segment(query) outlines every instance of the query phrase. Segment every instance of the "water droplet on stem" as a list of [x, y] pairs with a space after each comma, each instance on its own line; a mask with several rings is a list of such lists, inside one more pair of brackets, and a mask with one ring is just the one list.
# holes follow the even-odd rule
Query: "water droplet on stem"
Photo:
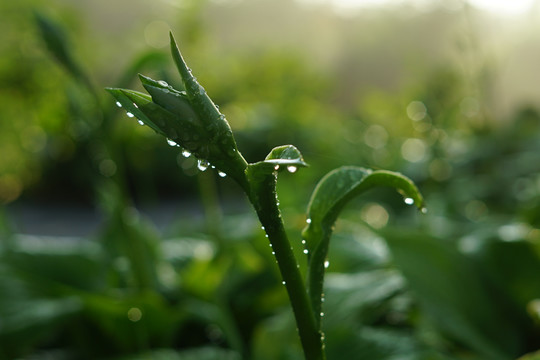
[[186, 158], [190, 157], [191, 155], [191, 151], [190, 153], [187, 149], [183, 149], [185, 150], [182, 150], [182, 156]]
[[293, 165], [289, 165], [288, 167], [287, 165], [287, 169], [289, 173], [294, 173], [296, 172], [298, 168], [297, 167]]

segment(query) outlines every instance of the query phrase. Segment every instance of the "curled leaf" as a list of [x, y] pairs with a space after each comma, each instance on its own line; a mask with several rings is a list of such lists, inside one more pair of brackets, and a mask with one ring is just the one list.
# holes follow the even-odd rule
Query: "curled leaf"
[[330, 238], [333, 226], [339, 214], [348, 201], [362, 193], [374, 187], [383, 186], [393, 187], [403, 195], [407, 201], [413, 203], [420, 209], [424, 209], [424, 201], [419, 191], [411, 180], [399, 173], [381, 170], [374, 171], [359, 167], [342, 167], [332, 171], [323, 177], [314, 190], [308, 206], [308, 224], [303, 231], [302, 235], [305, 242], [308, 255], [308, 289], [315, 314], [319, 314], [321, 309], [321, 300], [326, 257], [327, 257]]

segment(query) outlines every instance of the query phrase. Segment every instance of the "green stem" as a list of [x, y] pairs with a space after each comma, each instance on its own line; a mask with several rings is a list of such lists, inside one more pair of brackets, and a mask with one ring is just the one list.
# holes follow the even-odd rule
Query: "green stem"
[[284, 228], [276, 197], [276, 174], [269, 174], [259, 181], [251, 182], [253, 186], [249, 195], [250, 200], [254, 207], [268, 237], [271, 245], [291, 303], [306, 360], [326, 360], [322, 338], [312, 308], [296, 259]]

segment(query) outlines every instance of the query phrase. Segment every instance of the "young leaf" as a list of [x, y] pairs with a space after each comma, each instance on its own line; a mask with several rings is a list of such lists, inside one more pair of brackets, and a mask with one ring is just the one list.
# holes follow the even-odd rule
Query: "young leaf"
[[199, 122], [198, 118], [189, 101], [185, 92], [177, 90], [163, 82], [157, 81], [143, 75], [139, 75], [141, 82], [152, 98], [154, 102], [171, 112], [193, 123]]
[[286, 166], [290, 172], [295, 172], [298, 167], [304, 167], [308, 166], [304, 161], [301, 153], [295, 146], [291, 145], [284, 145], [274, 148], [266, 157], [264, 162], [269, 163], [274, 165], [274, 169], [278, 166], [277, 170], [281, 170], [283, 168], [280, 166]]
[[211, 137], [220, 143], [220, 147], [225, 151], [234, 150], [238, 156], [237, 146], [231, 129], [223, 114], [221, 114], [217, 107], [207, 94], [205, 89], [200, 85], [183, 59], [173, 35], [170, 32], [170, 44], [172, 56], [181, 77], [183, 81], [187, 96], [190, 102], [205, 128], [211, 133]]
[[302, 233], [308, 255], [308, 289], [315, 314], [318, 319], [321, 308], [321, 300], [325, 267], [324, 263], [326, 259], [333, 226], [339, 214], [348, 201], [371, 188], [379, 186], [387, 186], [395, 188], [405, 197], [406, 201], [413, 203], [420, 209], [424, 209], [423, 198], [411, 180], [398, 173], [380, 170], [376, 171], [358, 167], [342, 167], [328, 173], [316, 186], [308, 206], [308, 224]]

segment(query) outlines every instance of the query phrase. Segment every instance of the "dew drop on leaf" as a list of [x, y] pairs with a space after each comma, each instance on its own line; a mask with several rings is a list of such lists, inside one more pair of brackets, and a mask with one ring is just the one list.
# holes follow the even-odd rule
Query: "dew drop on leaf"
[[312, 221], [311, 218], [307, 218], [306, 221], [307, 224], [311, 224]]
[[167, 82], [163, 80], [159, 80], [158, 83], [163, 86], [166, 87], [168, 86], [168, 83]]
[[131, 118], [135, 117], [134, 116], [131, 112], [127, 112], [126, 115]]
[[116, 101], [116, 107], [117, 105], [120, 109], [122, 106], [122, 104], [118, 101]]
[[205, 171], [210, 165], [208, 161], [206, 160], [199, 159], [198, 162], [197, 166], [200, 171]]
[[324, 268], [327, 269], [328, 268], [330, 264], [328, 260], [327, 259], [324, 263]]
[[187, 149], [183, 149], [182, 152], [182, 156], [186, 158], [189, 158], [191, 155], [191, 151], [190, 153]]
[[292, 165], [287, 166], [287, 169], [289, 173], [295, 173], [297, 171], [297, 167]]
[[170, 139], [167, 139], [167, 141], [168, 145], [174, 147], [178, 146], [178, 144], [174, 141]]
[[278, 165], [280, 164], [276, 165], [275, 164], [274, 169], [275, 171], [279, 170], [280, 166]]
[[420, 210], [422, 214], [427, 214], [428, 210], [426, 207], [422, 207]]
[[145, 125], [143, 121], [139, 119], [138, 121], [139, 125], [144, 126]]
[[410, 205], [414, 204], [414, 200], [415, 199], [408, 197], [404, 199], [405, 204]]
[[304, 254], [308, 254], [309, 253], [308, 249], [304, 249], [303, 252]]
[[228, 175], [224, 172], [220, 171], [218, 171], [218, 175], [223, 178], [227, 176]]
[[286, 281], [282, 281], [282, 284], [285, 285], [286, 285]]

